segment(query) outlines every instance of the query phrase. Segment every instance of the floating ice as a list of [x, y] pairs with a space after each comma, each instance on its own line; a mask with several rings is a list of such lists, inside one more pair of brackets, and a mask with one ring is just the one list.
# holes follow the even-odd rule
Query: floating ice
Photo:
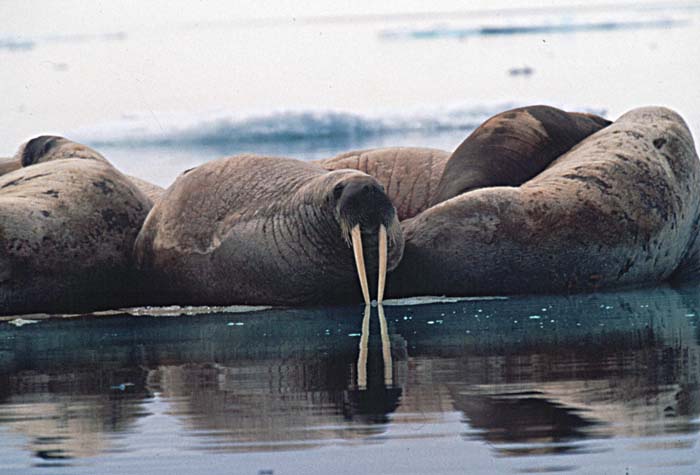
[[17, 327], [21, 327], [25, 325], [33, 324], [38, 323], [38, 320], [34, 320], [21, 318], [15, 318], [15, 319], [8, 321], [8, 323]]

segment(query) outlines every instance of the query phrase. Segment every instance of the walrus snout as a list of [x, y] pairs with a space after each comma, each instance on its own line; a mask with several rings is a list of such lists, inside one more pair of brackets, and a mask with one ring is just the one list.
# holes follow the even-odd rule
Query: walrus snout
[[334, 189], [334, 195], [336, 195], [339, 218], [347, 223], [348, 229], [352, 229], [355, 225], [360, 225], [363, 231], [376, 233], [381, 225], [388, 227], [394, 218], [396, 213], [393, 205], [387, 196], [381, 184], [370, 178], [366, 179], [362, 178], [338, 184]]
[[400, 230], [395, 208], [386, 194], [382, 185], [374, 179], [368, 176], [361, 176], [340, 182], [333, 188], [333, 196], [336, 201], [336, 208], [343, 238], [352, 245], [359, 280], [365, 302], [369, 304], [370, 298], [362, 242], [362, 235], [377, 235], [378, 259], [378, 279], [377, 300], [380, 304], [383, 299], [387, 268], [387, 260], [389, 241], [393, 246], [396, 241], [396, 235]]

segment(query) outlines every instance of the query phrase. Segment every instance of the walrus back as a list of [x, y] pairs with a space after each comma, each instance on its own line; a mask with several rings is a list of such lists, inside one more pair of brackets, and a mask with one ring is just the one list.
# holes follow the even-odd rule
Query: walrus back
[[[205, 253], [210, 252], [221, 243], [222, 234], [234, 224], [278, 213], [281, 203], [277, 196], [292, 194], [306, 183], [309, 178], [323, 174], [325, 170], [317, 166], [290, 159], [252, 155], [240, 155], [211, 161], [183, 173], [175, 181], [163, 194], [146, 221], [138, 241], [148, 241], [147, 247], [151, 246]], [[145, 245], [139, 244], [138, 248], [143, 250]]]
[[447, 162], [432, 204], [440, 203], [460, 194], [480, 188], [495, 186], [518, 186], [539, 174], [554, 160], [583, 140], [612, 122], [592, 114], [566, 112], [552, 107], [537, 105], [510, 110], [492, 117], [478, 128], [456, 149]]
[[[168, 188], [149, 214], [134, 246], [137, 265], [145, 279], [144, 288], [150, 288], [153, 300], [160, 303], [203, 304], [267, 304], [274, 302], [312, 301], [319, 285], [314, 285], [315, 279], [305, 278], [309, 269], [317, 273], [322, 265], [315, 265], [315, 258], [322, 258], [306, 247], [311, 239], [323, 239], [313, 235], [324, 227], [324, 220], [334, 221], [334, 217], [327, 211], [322, 210], [327, 193], [313, 193], [313, 186], [330, 173], [317, 165], [292, 159], [251, 155], [242, 155], [211, 161], [184, 173]], [[286, 281], [279, 279], [281, 275], [291, 276]], [[302, 215], [308, 222], [300, 222]], [[331, 277], [334, 268], [327, 271]]]

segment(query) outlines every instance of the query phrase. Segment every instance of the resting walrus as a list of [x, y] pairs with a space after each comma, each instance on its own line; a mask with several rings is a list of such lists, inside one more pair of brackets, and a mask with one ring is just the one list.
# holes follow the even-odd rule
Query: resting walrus
[[199, 304], [295, 304], [334, 303], [360, 300], [357, 277], [365, 300], [370, 298], [365, 267], [365, 257], [370, 276], [377, 275], [377, 299], [382, 300], [385, 273], [396, 266], [402, 255], [403, 240], [394, 208], [377, 181], [364, 173], [348, 170], [330, 172], [314, 164], [282, 158], [243, 155], [209, 162], [182, 174], [166, 191], [147, 218], [136, 242], [135, 251], [139, 266], [162, 303]]
[[543, 170], [554, 160], [586, 137], [612, 123], [604, 118], [591, 114], [568, 112], [548, 106], [536, 105], [509, 110], [493, 116], [476, 129], [452, 154], [438, 149], [403, 147], [391, 147], [347, 152], [334, 157], [316, 161], [321, 166], [330, 170], [348, 168], [362, 171], [374, 177], [386, 187], [387, 194], [396, 208], [401, 221], [415, 216], [433, 205], [470, 190], [492, 186], [517, 186], [532, 178]]
[[[700, 166], [690, 132], [680, 116], [665, 108], [651, 107], [629, 111], [611, 125], [585, 139], [534, 177], [519, 186], [496, 186], [465, 192], [433, 206], [401, 224], [406, 242], [403, 261], [390, 276], [388, 293], [393, 296], [429, 294], [463, 295], [528, 293], [594, 289], [662, 281], [674, 276], [697, 277], [700, 266], [700, 242], [697, 242], [700, 195]], [[448, 176], [446, 168], [445, 180], [460, 180], [459, 176]]]
[[128, 287], [132, 279], [132, 245], [151, 205], [150, 200], [94, 150], [59, 137], [43, 136], [31, 140], [21, 147], [16, 158], [21, 166], [0, 176], [0, 308], [0, 314], [39, 312], [72, 312], [128, 305], [131, 293]]
[[480, 188], [495, 186], [517, 186], [532, 178], [542, 171], [555, 159], [569, 150], [583, 139], [612, 123], [604, 118], [591, 114], [568, 112], [549, 106], [536, 105], [509, 110], [490, 118], [475, 130], [453, 153], [446, 164], [432, 203], [436, 204], [463, 193]]

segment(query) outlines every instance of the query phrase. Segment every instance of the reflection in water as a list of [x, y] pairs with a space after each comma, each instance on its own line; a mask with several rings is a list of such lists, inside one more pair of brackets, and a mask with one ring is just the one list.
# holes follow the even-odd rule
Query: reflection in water
[[[134, 420], [149, 414], [142, 404], [152, 396], [144, 387], [146, 372], [138, 368], [88, 371], [81, 369], [75, 371], [46, 368], [40, 371], [26, 370], [8, 374], [4, 372], [0, 386], [0, 425], [30, 436], [30, 446], [36, 457], [43, 461], [59, 461], [79, 457], [94, 456], [109, 448], [109, 444], [105, 439], [105, 434], [127, 431]], [[131, 383], [123, 386], [125, 380]]]
[[369, 321], [371, 309], [370, 305], [366, 305], [364, 312], [358, 355], [357, 372], [357, 381], [358, 389], [363, 390], [367, 388], [367, 357], [369, 333]]
[[[347, 391], [346, 404], [344, 415], [346, 419], [374, 424], [383, 424], [389, 421], [387, 415], [394, 412], [398, 407], [402, 391], [400, 387], [393, 387], [393, 369], [390, 338], [387, 329], [387, 323], [383, 307], [380, 303], [377, 308], [380, 331], [382, 361], [382, 371], [378, 367], [378, 359], [374, 358], [369, 372], [370, 376], [369, 381], [367, 375], [370, 329], [370, 323], [371, 307], [366, 304], [363, 317], [357, 364], [357, 387]], [[380, 427], [369, 427], [360, 432], [364, 436], [380, 433], [384, 430]]]
[[[361, 334], [358, 354], [357, 373], [357, 383], [358, 389], [363, 390], [367, 389], [367, 364], [369, 333], [369, 323], [371, 311], [371, 307], [366, 304], [362, 322], [362, 330]], [[384, 379], [383, 384], [388, 387], [393, 386], [393, 366], [391, 354], [391, 344], [388, 332], [388, 327], [383, 306], [384, 305], [378, 304], [378, 316], [380, 328], [381, 339], [382, 357], [384, 372]]]
[[393, 367], [391, 353], [391, 346], [388, 331], [388, 327], [383, 307], [380, 303], [378, 306], [378, 315], [381, 333], [382, 349], [382, 355], [384, 367], [384, 384], [387, 386], [392, 386], [393, 382]]
[[170, 318], [119, 316], [48, 320], [18, 328], [0, 322], [0, 447], [9, 434], [22, 435], [25, 445], [1, 450], [25, 467], [28, 452], [34, 464], [58, 466], [87, 457], [104, 457], [130, 451], [131, 441], [163, 424], [185, 437], [189, 448], [216, 454], [307, 449], [325, 446], [364, 446], [396, 440], [399, 448], [417, 439], [455, 445], [455, 451], [468, 458], [485, 452], [512, 462], [518, 471], [528, 459], [566, 453], [569, 461], [542, 465], [572, 471], [581, 463], [576, 455], [600, 456], [603, 463], [638, 462], [639, 452], [662, 454], [665, 465], [696, 464], [700, 406], [700, 336], [697, 326], [700, 297], [694, 288], [648, 290], [573, 296], [535, 297], [367, 308], [274, 309], [244, 314], [217, 314]]

